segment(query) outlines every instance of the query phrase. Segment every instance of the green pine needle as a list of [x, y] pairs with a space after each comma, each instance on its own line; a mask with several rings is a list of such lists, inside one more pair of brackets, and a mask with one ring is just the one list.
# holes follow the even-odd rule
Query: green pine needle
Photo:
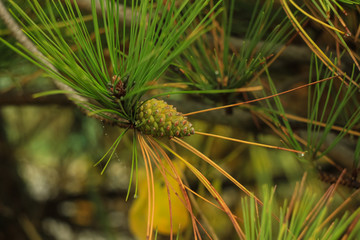
[[[64, 83], [74, 89], [76, 93], [91, 100], [86, 109], [92, 111], [96, 114], [107, 112], [115, 112], [131, 124], [135, 122], [134, 118], [138, 101], [150, 90], [159, 86], [149, 84], [159, 79], [176, 57], [185, 49], [200, 35], [208, 30], [209, 18], [221, 1], [213, 8], [209, 10], [206, 16], [195, 24], [194, 21], [208, 4], [209, 0], [200, 0], [195, 2], [183, 1], [180, 6], [176, 6], [177, 1], [170, 1], [170, 5], [155, 1], [131, 1], [132, 17], [130, 29], [126, 29], [124, 24], [120, 24], [119, 0], [100, 1], [102, 16], [97, 15], [95, 1], [91, 1], [93, 24], [88, 24], [88, 19], [85, 20], [75, 1], [48, 1], [45, 7], [37, 0], [27, 0], [28, 5], [36, 17], [36, 20], [26, 14], [21, 7], [11, 0], [11, 4], [14, 16], [19, 16], [25, 20], [16, 19], [22, 24], [24, 32], [44, 56], [39, 56], [22, 46], [14, 46], [2, 39], [0, 40], [21, 55], [46, 71], [53, 78]], [[110, 65], [106, 59], [104, 49], [108, 49]], [[123, 94], [117, 95], [119, 83], [121, 85]], [[91, 32], [95, 33], [93, 39], [91, 36]], [[129, 4], [125, 0], [124, 7]], [[118, 76], [114, 82], [113, 76]], [[125, 7], [123, 15], [126, 15]], [[61, 29], [59, 25], [59, 19], [61, 23]], [[82, 107], [87, 104], [81, 103]]]
[[[213, 18], [212, 24], [216, 27], [219, 23], [221, 27], [212, 29], [211, 37], [221, 39], [217, 42], [208, 36], [203, 36], [196, 41], [192, 46], [185, 50], [179, 59], [176, 67], [182, 70], [182, 76], [190, 83], [188, 88], [204, 91], [200, 93], [210, 93], [215, 90], [234, 89], [244, 87], [254, 76], [256, 72], [260, 71], [263, 67], [265, 62], [265, 58], [272, 54], [277, 44], [283, 44], [291, 33], [290, 29], [290, 25], [285, 19], [271, 31], [275, 20], [281, 11], [273, 11], [273, 0], [267, 0], [260, 8], [260, 2], [257, 1], [244, 40], [241, 45], [240, 49], [235, 49], [230, 46], [231, 26], [235, 1], [231, 0], [229, 6], [223, 2], [222, 22], [218, 23], [217, 19]], [[232, 102], [235, 94], [227, 94], [228, 101]], [[265, 41], [261, 45], [260, 41]], [[222, 31], [224, 35], [222, 39]]]
[[[340, 239], [351, 228], [351, 232], [346, 239], [356, 239], [360, 237], [360, 225], [358, 219], [360, 212], [360, 208], [355, 209], [353, 212], [345, 212], [338, 218], [324, 224], [332, 212], [328, 207], [331, 198], [327, 198], [325, 201], [314, 193], [314, 189], [307, 188], [293, 192], [293, 205], [289, 206], [288, 201], [285, 199], [282, 207], [278, 210], [276, 204], [275, 189], [270, 190], [267, 186], [262, 189], [263, 197], [263, 206], [257, 206], [254, 199], [248, 197], [241, 199], [242, 212], [244, 231], [246, 238], [250, 240], [254, 239], [277, 239], [281, 240], [304, 239]], [[324, 204], [319, 205], [320, 201]]]

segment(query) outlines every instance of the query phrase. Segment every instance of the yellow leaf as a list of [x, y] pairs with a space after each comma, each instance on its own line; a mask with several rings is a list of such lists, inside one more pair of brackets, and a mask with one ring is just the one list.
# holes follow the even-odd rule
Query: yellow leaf
[[[170, 168], [165, 161], [163, 161], [166, 169], [164, 176], [157, 168], [154, 172], [154, 184], [155, 198], [154, 221], [154, 230], [163, 235], [170, 235], [171, 231], [170, 217], [169, 202], [171, 205], [172, 229], [174, 235], [184, 230], [188, 226], [190, 221], [188, 211], [184, 204], [185, 203], [184, 198], [178, 183], [173, 174]], [[135, 236], [139, 239], [146, 239], [148, 205], [148, 201], [146, 172], [142, 168], [139, 172], [138, 198], [134, 200], [129, 213], [129, 219], [130, 229]], [[180, 165], [180, 162], [173, 162], [180, 176], [183, 169]], [[168, 189], [170, 193], [170, 203], [169, 200]], [[166, 182], [164, 177], [166, 177]]]

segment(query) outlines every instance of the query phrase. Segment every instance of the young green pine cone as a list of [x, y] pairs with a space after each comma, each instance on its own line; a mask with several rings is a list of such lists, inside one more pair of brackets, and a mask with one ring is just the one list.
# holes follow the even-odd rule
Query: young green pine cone
[[140, 106], [136, 114], [136, 121], [135, 126], [138, 130], [144, 134], [151, 135], [155, 137], [164, 137], [162, 136], [175, 137], [173, 136], [180, 137], [189, 136], [195, 132], [193, 127], [191, 123], [187, 121], [187, 118], [177, 111], [173, 106], [168, 104], [162, 100], [158, 100], [153, 98], [145, 102], [140, 103]]

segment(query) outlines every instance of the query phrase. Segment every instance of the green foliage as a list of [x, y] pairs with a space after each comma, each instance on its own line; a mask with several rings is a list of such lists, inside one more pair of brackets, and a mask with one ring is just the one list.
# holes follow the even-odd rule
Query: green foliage
[[[95, 7], [95, 0], [92, 4], [95, 42], [93, 42], [79, 7], [67, 0], [64, 5], [53, 2], [47, 5], [48, 15], [38, 1], [28, 1], [29, 5], [42, 25], [43, 29], [31, 18], [15, 2], [11, 1], [14, 11], [14, 16], [21, 15], [25, 20], [22, 25], [25, 32], [38, 48], [44, 57], [38, 55], [21, 46], [15, 47], [1, 38], [0, 40], [18, 53], [46, 71], [53, 78], [66, 84], [75, 90], [77, 94], [92, 100], [92, 103], [84, 102], [78, 102], [79, 105], [103, 117], [122, 123], [134, 124], [136, 109], [141, 98], [149, 89], [160, 88], [155, 85], [151, 86], [149, 83], [158, 79], [168, 67], [173, 59], [195, 40], [197, 36], [207, 31], [208, 17], [214, 8], [190, 31], [184, 40], [184, 33], [207, 4], [206, 0], [197, 1], [192, 4], [184, 0], [180, 6], [175, 6], [175, 0], [170, 5], [156, 4], [152, 1], [131, 1], [132, 12], [130, 33], [126, 33], [125, 20], [122, 27], [120, 23], [120, 13], [117, 7], [118, 1], [112, 0], [101, 4], [103, 19], [98, 19]], [[57, 26], [57, 16], [66, 23], [65, 31], [71, 33], [69, 42]], [[109, 49], [112, 70], [108, 69], [104, 54], [103, 48]], [[116, 90], [120, 83], [125, 94], [119, 96]], [[101, 37], [99, 28], [104, 28], [105, 34], [105, 42]], [[65, 91], [47, 93], [70, 93]], [[116, 9], [108, 12], [104, 9]], [[126, 15], [125, 7], [122, 15]], [[71, 47], [75, 45], [76, 51]]]
[[[13, 16], [21, 23], [25, 33], [35, 45], [40, 54], [22, 45], [0, 38], [3, 43], [46, 72], [48, 76], [69, 86], [72, 90], [55, 90], [37, 94], [37, 97], [62, 93], [66, 94], [92, 116], [96, 116], [122, 128], [120, 132], [114, 131], [115, 138], [105, 155], [94, 165], [99, 165], [104, 161], [102, 173], [117, 154], [120, 144], [125, 142], [123, 150], [129, 150], [127, 158], [131, 164], [129, 185], [125, 199], [129, 198], [133, 181], [135, 186], [134, 196], [138, 197], [138, 155], [140, 151], [144, 160], [145, 171], [140, 171], [142, 192], [148, 191], [146, 195], [141, 195], [142, 206], [147, 206], [147, 222], [145, 228], [147, 237], [164, 233], [171, 235], [172, 229], [158, 232], [153, 226], [154, 220], [163, 220], [156, 212], [155, 194], [159, 188], [163, 196], [185, 196], [179, 200], [180, 210], [187, 210], [191, 218], [194, 237], [206, 235], [217, 238], [211, 227], [207, 225], [206, 217], [218, 216], [208, 209], [219, 209], [234, 228], [229, 234], [237, 233], [238, 237], [245, 239], [337, 239], [342, 236], [355, 239], [360, 237], [360, 225], [357, 220], [360, 213], [358, 205], [334, 220], [335, 213], [339, 213], [343, 206], [331, 205], [336, 187], [332, 186], [324, 196], [318, 197], [313, 188], [297, 188], [288, 205], [287, 200], [279, 210], [274, 191], [265, 187], [261, 201], [241, 184], [237, 177], [268, 184], [277, 184], [275, 177], [279, 162], [291, 162], [290, 152], [307, 152], [298, 156], [302, 160], [321, 160], [346, 136], [354, 137], [360, 120], [360, 108], [358, 94], [360, 76], [351, 50], [339, 32], [335, 31], [334, 38], [345, 50], [335, 58], [327, 57], [330, 62], [324, 61], [319, 53], [311, 59], [308, 84], [282, 92], [278, 92], [278, 81], [273, 81], [271, 65], [277, 44], [284, 44], [292, 32], [289, 27], [291, 21], [284, 20], [277, 25], [277, 19], [282, 18], [281, 9], [274, 11], [274, 1], [256, 2], [245, 36], [239, 48], [232, 46], [231, 42], [236, 1], [225, 2], [219, 1], [214, 5], [211, 0], [189, 1], [124, 1], [124, 10], [118, 9], [119, 0], [100, 1], [101, 14], [97, 13], [96, 0], [91, 1], [91, 15], [85, 16], [75, 1], [37, 1], [27, 0], [30, 11], [10, 0]], [[277, 147], [278, 137], [269, 138], [269, 145], [248, 142], [237, 139], [249, 136], [253, 141], [254, 132], [260, 131], [270, 135], [260, 123], [250, 135], [248, 128], [240, 132], [229, 130], [231, 137], [205, 133], [201, 128], [211, 130], [212, 118], [206, 119], [209, 125], [200, 122], [197, 133], [186, 116], [195, 113], [183, 114], [165, 102], [154, 97], [174, 94], [202, 94], [221, 107], [205, 110], [210, 111], [242, 105], [272, 128], [292, 149]], [[279, 95], [307, 87], [307, 109], [301, 109], [307, 117], [303, 122], [304, 139], [294, 127], [288, 113], [298, 103], [286, 104]], [[179, 138], [194, 134], [255, 145], [246, 150], [234, 150], [232, 145], [228, 145], [223, 156], [214, 161], [207, 155], [222, 147], [216, 141], [208, 145], [203, 138], [190, 138], [193, 142], [205, 148], [206, 155]], [[86, 142], [78, 132], [68, 137], [73, 152], [86, 151], [87, 145], [92, 147], [99, 142]], [[326, 19], [329, 9], [338, 17], [334, 4], [341, 9], [336, 1], [311, 1], [320, 16]], [[239, 96], [241, 89], [262, 78], [263, 71], [268, 81], [259, 81], [264, 95], [251, 94]], [[251, 197], [237, 201], [239, 194], [231, 207], [226, 198], [227, 182], [231, 181], [231, 190], [240, 189]], [[354, 62], [353, 71], [349, 74], [339, 71], [338, 63], [345, 54], [350, 54]], [[289, 182], [302, 174], [292, 174], [301, 167], [288, 165], [282, 173]], [[162, 84], [164, 74], [171, 66], [182, 73], [178, 76], [170, 75], [175, 82]], [[359, 168], [360, 144], [358, 138], [352, 162], [355, 168]], [[181, 169], [181, 175], [173, 165], [173, 157], [177, 157], [187, 168]], [[258, 150], [259, 146], [290, 151], [285, 154], [271, 153], [264, 149]], [[336, 131], [337, 135], [333, 143], [323, 147], [330, 133]], [[128, 13], [126, 6], [131, 8], [131, 22], [122, 21]], [[194, 196], [213, 206], [197, 207], [198, 201]], [[171, 213], [171, 199], [164, 197], [160, 204], [166, 202]], [[333, 20], [328, 18], [329, 24], [319, 24], [334, 30]], [[44, 140], [34, 144], [34, 148], [46, 145]], [[238, 102], [243, 96], [252, 98], [247, 102]], [[249, 103], [265, 100], [262, 105], [254, 106]], [[240, 204], [240, 215], [232, 210]], [[182, 148], [191, 153], [190, 157], [182, 152]], [[76, 94], [85, 98], [81, 101], [77, 100]], [[255, 138], [263, 142], [261, 135], [257, 134]], [[298, 30], [301, 37], [307, 32]], [[352, 5], [356, 1], [342, 1]], [[176, 237], [180, 239], [183, 235], [179, 232]], [[154, 166], [160, 171], [155, 175]], [[142, 221], [143, 210], [138, 217]], [[317, 53], [318, 49], [312, 48], [313, 53]], [[346, 202], [355, 197], [355, 192]], [[237, 102], [229, 106], [221, 105]], [[195, 185], [198, 191], [192, 189]], [[290, 1], [297, 8], [301, 8]]]
[[273, 5], [273, 1], [266, 1], [263, 5], [257, 0], [253, 10], [251, 18], [244, 37], [235, 47], [231, 42], [232, 24], [235, 5], [235, 1], [231, 0], [227, 5], [224, 1], [222, 15], [220, 19], [213, 19], [211, 23], [213, 27], [209, 35], [205, 35], [195, 41], [193, 45], [184, 51], [182, 55], [178, 58], [176, 66], [181, 71], [180, 80], [175, 78], [175, 81], [183, 81], [195, 93], [199, 90], [204, 90], [200, 93], [210, 94], [209, 98], [216, 102], [220, 102], [224, 104], [230, 103], [237, 100], [239, 94], [225, 94], [225, 93], [237, 92], [239, 88], [246, 86], [264, 66], [267, 58], [271, 56], [278, 45], [284, 43], [287, 39], [291, 31], [289, 31], [289, 24], [285, 19], [280, 23], [275, 22], [280, 14], [280, 9], [275, 11]]
[[[305, 148], [307, 160], [316, 160], [320, 159], [336, 146], [336, 145], [356, 124], [360, 119], [360, 107], [358, 102], [355, 97], [358, 90], [358, 83], [360, 78], [359, 74], [355, 76], [355, 69], [350, 77], [353, 81], [347, 84], [345, 78], [340, 79], [330, 70], [321, 63], [319, 63], [317, 58], [313, 56], [309, 74], [308, 99], [307, 114], [308, 112], [307, 131], [307, 145]], [[271, 100], [267, 100], [267, 108], [265, 111], [271, 113], [271, 121], [277, 126], [285, 126], [281, 128], [288, 144], [295, 149], [302, 149], [301, 145], [292, 129], [282, 102], [279, 97], [274, 84], [269, 74], [268, 77], [271, 92], [274, 96], [272, 99], [275, 104], [271, 104]], [[339, 132], [333, 142], [324, 149], [323, 145], [329, 133], [335, 129]], [[341, 82], [335, 85], [335, 81]]]
[[[274, 189], [270, 190], [267, 186], [262, 189], [263, 199], [263, 206], [258, 206], [254, 199], [248, 198], [241, 199], [242, 213], [244, 221], [244, 231], [247, 239], [338, 239], [342, 236], [348, 235], [346, 239], [358, 239], [360, 236], [360, 224], [356, 219], [360, 213], [360, 209], [350, 212], [344, 212], [339, 218], [335, 218], [329, 210], [331, 203], [331, 198], [327, 193], [320, 197], [314, 193], [314, 189], [302, 186], [296, 189], [291, 200], [292, 201], [284, 200], [284, 204], [278, 209], [278, 200], [276, 199]], [[351, 234], [347, 233], [351, 230]]]
[[[327, 154], [345, 135], [349, 130], [353, 128], [360, 119], [360, 104], [353, 98], [358, 91], [358, 87], [354, 84], [359, 83], [360, 75], [354, 76], [354, 71], [351, 77], [354, 81], [347, 84], [344, 77], [338, 86], [334, 86], [334, 80], [335, 81], [333, 73], [329, 70], [323, 71], [324, 67], [322, 64], [319, 65], [315, 57], [314, 64], [316, 79], [313, 81], [320, 81], [320, 79], [332, 78], [329, 80], [309, 87], [308, 116], [309, 121], [308, 126], [308, 152], [312, 159], [319, 159]], [[327, 136], [336, 124], [341, 125], [342, 129], [332, 143], [325, 149], [321, 149], [322, 146]], [[319, 126], [312, 124], [317, 121], [325, 123], [326, 125], [323, 129]], [[310, 71], [310, 80], [312, 75], [312, 71]]]
[[342, 3], [352, 5], [360, 4], [360, 0], [338, 0], [340, 1], [334, 0], [321, 0], [319, 2], [322, 8], [327, 12], [333, 11], [337, 12], [336, 11], [333, 5], [333, 4], [341, 10], [344, 11], [344, 10], [340, 3]]

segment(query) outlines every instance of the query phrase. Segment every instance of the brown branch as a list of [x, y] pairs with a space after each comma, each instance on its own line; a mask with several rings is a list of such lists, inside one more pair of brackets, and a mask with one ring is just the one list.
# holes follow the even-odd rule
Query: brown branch
[[[33, 95], [37, 92], [31, 92], [11, 90], [5, 93], [0, 93], [0, 107], [5, 106], [23, 106], [27, 105], [46, 106], [50, 105], [69, 106], [69, 107], [73, 106], [72, 102], [62, 94], [56, 95], [51, 95], [38, 98], [33, 98]], [[255, 125], [251, 115], [248, 111], [236, 108], [231, 115], [227, 115], [225, 111], [216, 111], [210, 112], [206, 115], [202, 114], [191, 116], [190, 120], [196, 119], [200, 120], [209, 121], [210, 118], [212, 123], [217, 124], [221, 124], [239, 128], [254, 129]], [[176, 106], [179, 111], [185, 113], [195, 110], [201, 110], [199, 109], [209, 108], [210, 106], [200, 101], [189, 99], [181, 100], [163, 99], [170, 104]], [[99, 119], [105, 123], [114, 124], [105, 119]], [[97, 115], [92, 117], [97, 118]], [[186, 102], [186, 104], [182, 103]]]

